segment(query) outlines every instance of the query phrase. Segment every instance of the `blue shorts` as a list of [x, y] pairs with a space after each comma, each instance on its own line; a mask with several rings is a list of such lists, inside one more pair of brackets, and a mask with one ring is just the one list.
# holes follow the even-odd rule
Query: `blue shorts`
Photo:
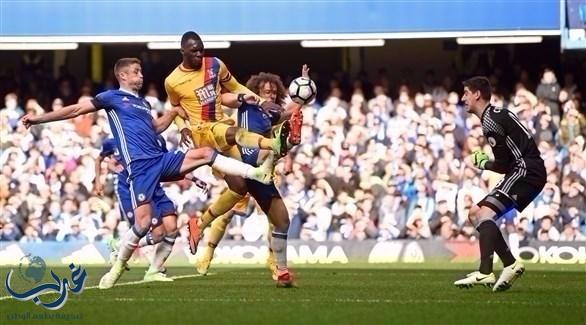
[[[152, 204], [154, 217], [151, 221], [151, 226], [156, 226], [160, 224], [162, 218], [171, 215], [176, 215], [176, 209], [175, 205], [166, 194], [160, 184], [156, 188], [151, 203]], [[129, 185], [124, 178], [119, 176], [119, 177], [115, 191], [117, 196], [122, 216], [128, 221], [131, 226], [134, 225], [135, 220], [134, 215], [134, 208], [133, 210], [130, 194], [130, 189]]]
[[281, 198], [280, 194], [274, 184], [275, 183], [268, 184], [264, 184], [254, 180], [245, 179], [248, 189], [248, 191], [256, 201], [260, 204], [266, 203], [268, 204], [272, 199], [276, 197]]
[[127, 181], [127, 173], [124, 172], [117, 175], [115, 182], [115, 193], [117, 197], [121, 215], [123, 219], [124, 218], [128, 221], [130, 225], [134, 225], [134, 211], [131, 200], [130, 193], [130, 187]]
[[[255, 200], [260, 203], [263, 202], [269, 202], [275, 197], [280, 197], [280, 194], [277, 189], [273, 183], [269, 184], [263, 184], [259, 182], [252, 180], [246, 179], [246, 183], [248, 188], [248, 192], [252, 195]], [[256, 149], [246, 148], [238, 146], [239, 151], [243, 162], [256, 167], [259, 165], [257, 163], [260, 152], [260, 149]]]
[[154, 228], [160, 224], [162, 218], [172, 215], [176, 215], [176, 209], [175, 205], [166, 194], [162, 187], [159, 185], [156, 190], [152, 200], [154, 216], [150, 223]]
[[129, 168], [130, 174], [129, 178], [130, 182], [130, 196], [133, 208], [153, 201], [156, 190], [160, 183], [161, 179], [170, 178], [175, 178], [180, 176], [180, 169], [186, 155], [180, 150], [166, 153], [161, 156], [155, 158], [132, 161]]

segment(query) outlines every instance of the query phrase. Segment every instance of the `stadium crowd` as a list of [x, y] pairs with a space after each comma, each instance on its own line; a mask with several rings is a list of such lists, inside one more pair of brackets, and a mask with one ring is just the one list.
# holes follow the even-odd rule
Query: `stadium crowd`
[[[420, 86], [401, 85], [397, 91], [391, 90], [383, 77], [371, 83], [375, 85], [366, 93], [363, 80], [354, 80], [349, 87], [342, 87], [340, 80], [332, 80], [319, 90], [326, 97], [304, 108], [303, 141], [277, 167], [277, 182], [290, 213], [291, 225], [289, 237], [305, 240], [388, 240], [398, 238], [423, 239], [433, 238], [475, 240], [476, 232], [465, 216], [472, 204], [482, 199], [502, 176], [494, 173], [475, 169], [466, 158], [472, 151], [482, 148], [490, 152], [478, 119], [468, 116], [460, 103], [459, 84], [448, 77], [438, 83], [431, 73]], [[73, 120], [36, 126], [27, 132], [18, 119], [26, 112], [40, 113], [46, 110], [57, 110], [76, 101], [88, 100], [100, 90], [115, 86], [109, 82], [97, 89], [89, 81], [77, 87], [72, 77], [63, 72], [58, 80], [39, 79], [34, 66], [22, 74], [21, 86], [32, 79], [59, 85], [53, 94], [42, 92], [43, 85], [38, 83], [24, 102], [14, 91], [5, 96], [0, 115], [0, 240], [27, 242], [56, 241], [101, 241], [124, 232], [129, 225], [122, 222], [115, 198], [112, 174], [103, 177], [107, 185], [104, 197], [93, 195], [95, 163], [102, 140], [110, 135], [109, 126], [104, 112], [81, 116]], [[494, 104], [506, 107], [516, 113], [535, 138], [546, 164], [548, 182], [540, 196], [522, 213], [511, 212], [502, 220], [502, 230], [520, 240], [559, 241], [586, 240], [586, 120], [580, 94], [570, 73], [559, 83], [553, 71], [545, 70], [536, 88], [522, 73], [510, 95], [503, 95], [495, 89]], [[165, 189], [177, 205], [182, 239], [187, 237], [186, 223], [190, 215], [200, 215], [224, 187], [224, 183], [214, 177], [207, 166], [196, 171], [195, 175], [211, 184], [211, 190], [206, 195], [188, 181], [165, 184]], [[256, 241], [266, 234], [266, 219], [251, 201], [248, 211], [242, 215], [235, 215], [227, 232], [229, 239]], [[145, 95], [158, 115], [168, 106], [155, 84], [148, 84]], [[164, 133], [170, 149], [178, 146], [178, 132], [173, 126]], [[52, 99], [50, 107], [39, 105]]]

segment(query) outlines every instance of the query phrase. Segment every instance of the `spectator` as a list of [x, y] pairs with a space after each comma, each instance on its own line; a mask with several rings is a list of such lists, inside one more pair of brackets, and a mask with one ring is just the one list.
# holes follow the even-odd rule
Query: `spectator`
[[[472, 151], [489, 146], [481, 136], [482, 128], [478, 120], [467, 117], [459, 102], [459, 95], [451, 90], [453, 79], [429, 72], [423, 90], [412, 95], [407, 83], [400, 85], [397, 92], [389, 92], [388, 76], [381, 76], [381, 83], [374, 86], [374, 97], [365, 86], [369, 83], [366, 79], [348, 83], [334, 79], [331, 91], [323, 106], [316, 102], [303, 108], [302, 145], [293, 149], [287, 161], [280, 162], [276, 168], [280, 175], [276, 180], [291, 218], [290, 237], [316, 241], [412, 238], [421, 239], [435, 237], [447, 239], [475, 240], [476, 230], [467, 219], [468, 210], [486, 194], [486, 189], [494, 186], [501, 176], [486, 171], [481, 173], [465, 161]], [[93, 163], [102, 139], [111, 133], [105, 114], [101, 112], [87, 120], [65, 121], [34, 127], [30, 133], [17, 123], [22, 113], [15, 94], [6, 98], [6, 108], [0, 111], [0, 224], [0, 240], [67, 240], [102, 241], [124, 232], [127, 227], [118, 211], [111, 177], [106, 176], [106, 195], [99, 199], [92, 195]], [[544, 77], [536, 96], [530, 92], [532, 81], [525, 71], [522, 80], [528, 88], [518, 85], [512, 98], [496, 93], [492, 101], [517, 112], [521, 121], [538, 141], [548, 174], [548, 182], [542, 194], [521, 214], [511, 220], [510, 231], [516, 231], [521, 240], [579, 238], [586, 228], [583, 188], [586, 184], [585, 119], [579, 112], [579, 95], [572, 81], [568, 78], [557, 98], [551, 96], [556, 76], [549, 70]], [[185, 219], [190, 215], [199, 215], [225, 187], [207, 168], [202, 168], [197, 175], [213, 185], [209, 195], [202, 195], [188, 181], [164, 185], [170, 196], [176, 202], [180, 215], [180, 242], [186, 239]], [[75, 87], [75, 81], [65, 70], [60, 82], [60, 97], [54, 99], [49, 110], [59, 110], [67, 103], [89, 99], [75, 94], [77, 90], [90, 97], [95, 89], [116, 87], [109, 78], [102, 86], [85, 82], [82, 88]], [[226, 236], [232, 239], [258, 239], [265, 234], [255, 229], [265, 225], [267, 219], [250, 209], [245, 215], [233, 217]], [[161, 85], [147, 83], [147, 99], [159, 114]], [[27, 96], [26, 110], [37, 114], [42, 111], [42, 88], [37, 87], [39, 96]], [[563, 117], [558, 131], [553, 120], [552, 106], [559, 101], [563, 103]], [[172, 128], [164, 134], [171, 147], [177, 147], [177, 130]], [[351, 93], [342, 92], [345, 84], [354, 85]]]
[[15, 129], [18, 121], [24, 114], [23, 110], [18, 104], [18, 96], [14, 93], [10, 93], [5, 96], [5, 105], [2, 110], [6, 116], [8, 120], [7, 121], [9, 125], [12, 129]]
[[31, 226], [26, 226], [24, 234], [25, 235], [21, 237], [19, 241], [21, 243], [41, 243], [42, 241], [37, 231]]
[[558, 230], [554, 227], [552, 218], [550, 215], [546, 215], [541, 218], [540, 222], [540, 226], [537, 232], [537, 239], [540, 241], [558, 241], [560, 238], [560, 234]]
[[554, 125], [559, 126], [560, 120], [560, 112], [558, 100], [561, 88], [557, 81], [555, 74], [551, 69], [545, 69], [540, 83], [536, 90], [536, 94], [538, 98], [544, 100], [545, 104], [550, 108], [551, 112], [552, 118]]
[[79, 241], [83, 241], [87, 242], [88, 241], [88, 237], [81, 232], [80, 223], [76, 220], [72, 220], [70, 224], [69, 223], [70, 232], [64, 237], [64, 241], [68, 242]]

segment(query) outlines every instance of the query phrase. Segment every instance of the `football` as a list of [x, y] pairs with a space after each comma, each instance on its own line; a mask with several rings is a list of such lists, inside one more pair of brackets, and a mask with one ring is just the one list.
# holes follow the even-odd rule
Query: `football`
[[315, 83], [310, 79], [305, 77], [298, 77], [292, 81], [289, 87], [289, 94], [292, 100], [297, 103], [303, 105], [307, 104], [313, 100], [316, 96], [317, 90]]

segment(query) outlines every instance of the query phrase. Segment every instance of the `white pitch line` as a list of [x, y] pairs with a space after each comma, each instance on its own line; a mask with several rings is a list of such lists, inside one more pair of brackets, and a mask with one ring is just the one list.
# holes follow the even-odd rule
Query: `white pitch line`
[[[209, 273], [206, 275], [196, 274], [182, 275], [170, 277], [170, 278], [174, 280], [181, 279], [199, 277], [215, 275], [217, 273]], [[120, 283], [115, 285], [115, 287], [122, 286], [126, 286], [139, 284], [150, 283], [155, 281], [148, 281], [140, 280], [138, 281], [133, 281]], [[0, 296], [0, 301], [4, 300], [13, 299], [15, 298], [12, 296], [2, 296], [1, 298]], [[83, 290], [87, 290], [98, 289], [98, 285], [94, 286], [85, 287]], [[56, 294], [52, 292], [46, 292], [40, 295], [52, 294]]]
[[442, 304], [460, 304], [462, 303], [476, 305], [484, 305], [488, 304], [503, 305], [543, 306], [550, 306], [563, 307], [561, 306], [573, 307], [580, 306], [580, 304], [564, 302], [549, 302], [519, 301], [487, 300], [469, 301], [465, 301], [453, 299], [357, 299], [353, 298], [333, 299], [313, 299], [309, 298], [291, 299], [269, 298], [195, 298], [166, 298], [162, 297], [154, 298], [118, 298], [104, 299], [108, 301], [127, 302], [172, 302], [219, 303], [312, 303], [361, 304], [387, 304], [410, 305], [433, 304], [433, 303]]

